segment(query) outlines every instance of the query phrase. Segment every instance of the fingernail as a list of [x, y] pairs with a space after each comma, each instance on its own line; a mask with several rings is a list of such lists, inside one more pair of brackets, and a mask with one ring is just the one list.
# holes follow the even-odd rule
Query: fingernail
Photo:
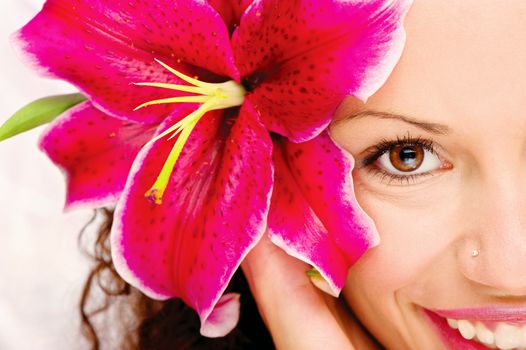
[[334, 294], [334, 292], [323, 276], [321, 275], [317, 269], [313, 268], [305, 273], [307, 274], [307, 275], [310, 279], [314, 286], [315, 286], [322, 291], [332, 296], [337, 297], [339, 296]]

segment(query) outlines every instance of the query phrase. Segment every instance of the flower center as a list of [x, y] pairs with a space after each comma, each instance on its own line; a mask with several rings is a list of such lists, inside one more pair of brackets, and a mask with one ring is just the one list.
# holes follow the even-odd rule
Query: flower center
[[205, 114], [209, 111], [234, 107], [242, 105], [246, 91], [242, 85], [232, 80], [221, 83], [209, 83], [198, 80], [188, 76], [178, 71], [157, 59], [155, 60], [166, 69], [190, 85], [183, 85], [158, 82], [146, 82], [134, 83], [134, 85], [154, 87], [190, 93], [194, 95], [174, 97], [150, 101], [138, 106], [135, 110], [153, 105], [175, 103], [200, 103], [199, 107], [194, 111], [149, 141], [146, 145], [151, 144], [164, 137], [170, 135], [166, 140], [170, 140], [175, 136], [179, 135], [154, 184], [144, 195], [154, 203], [160, 205], [162, 202], [162, 198], [178, 158], [184, 145], [187, 141], [194, 127]]

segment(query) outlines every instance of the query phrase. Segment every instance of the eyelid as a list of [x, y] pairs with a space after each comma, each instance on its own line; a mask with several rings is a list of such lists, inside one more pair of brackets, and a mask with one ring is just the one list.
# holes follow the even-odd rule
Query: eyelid
[[[452, 164], [444, 160], [436, 150], [441, 148], [431, 139], [419, 137], [413, 137], [408, 133], [407, 135], [393, 139], [384, 139], [363, 151], [358, 159], [363, 158], [359, 163], [359, 168], [364, 168], [367, 172], [380, 177], [380, 181], [391, 185], [393, 181], [399, 182], [399, 185], [409, 185], [424, 177], [433, 175], [438, 171], [452, 169]], [[439, 168], [424, 172], [418, 173], [397, 174], [391, 173], [375, 164], [380, 157], [397, 145], [420, 146], [437, 157], [440, 162]]]
[[424, 146], [418, 145], [418, 147], [423, 147], [423, 158], [421, 162], [415, 170], [409, 171], [402, 171], [396, 168], [391, 162], [388, 152], [384, 152], [376, 161], [375, 164], [379, 164], [382, 169], [388, 173], [393, 175], [404, 176], [413, 176], [420, 175], [429, 174], [439, 169], [442, 165], [442, 161], [438, 155], [433, 149], [428, 149]]
[[420, 137], [414, 138], [408, 134], [403, 137], [397, 137], [396, 140], [383, 139], [376, 144], [368, 148], [361, 153], [365, 158], [361, 162], [362, 166], [367, 166], [372, 164], [383, 154], [388, 151], [395, 146], [402, 144], [410, 146], [418, 145], [431, 152], [438, 155], [435, 149], [435, 142], [431, 139], [425, 139]]

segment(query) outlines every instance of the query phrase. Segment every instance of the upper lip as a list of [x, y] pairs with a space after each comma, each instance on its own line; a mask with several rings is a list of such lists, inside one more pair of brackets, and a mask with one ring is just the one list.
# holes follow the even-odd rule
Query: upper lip
[[488, 321], [502, 322], [519, 321], [526, 322], [526, 306], [489, 306], [485, 307], [462, 308], [456, 309], [428, 309], [431, 311], [445, 318], [458, 319]]

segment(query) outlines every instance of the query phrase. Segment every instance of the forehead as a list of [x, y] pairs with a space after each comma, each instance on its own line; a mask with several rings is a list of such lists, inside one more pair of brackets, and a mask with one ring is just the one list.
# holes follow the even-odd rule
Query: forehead
[[401, 59], [394, 72], [382, 89], [370, 98], [367, 106], [407, 113], [425, 119], [432, 119], [436, 122], [448, 122], [450, 118], [463, 118], [468, 121], [497, 116], [506, 118], [519, 116], [526, 121], [526, 1], [518, 0], [497, 1], [491, 0], [416, 0], [406, 19], [407, 43]]

